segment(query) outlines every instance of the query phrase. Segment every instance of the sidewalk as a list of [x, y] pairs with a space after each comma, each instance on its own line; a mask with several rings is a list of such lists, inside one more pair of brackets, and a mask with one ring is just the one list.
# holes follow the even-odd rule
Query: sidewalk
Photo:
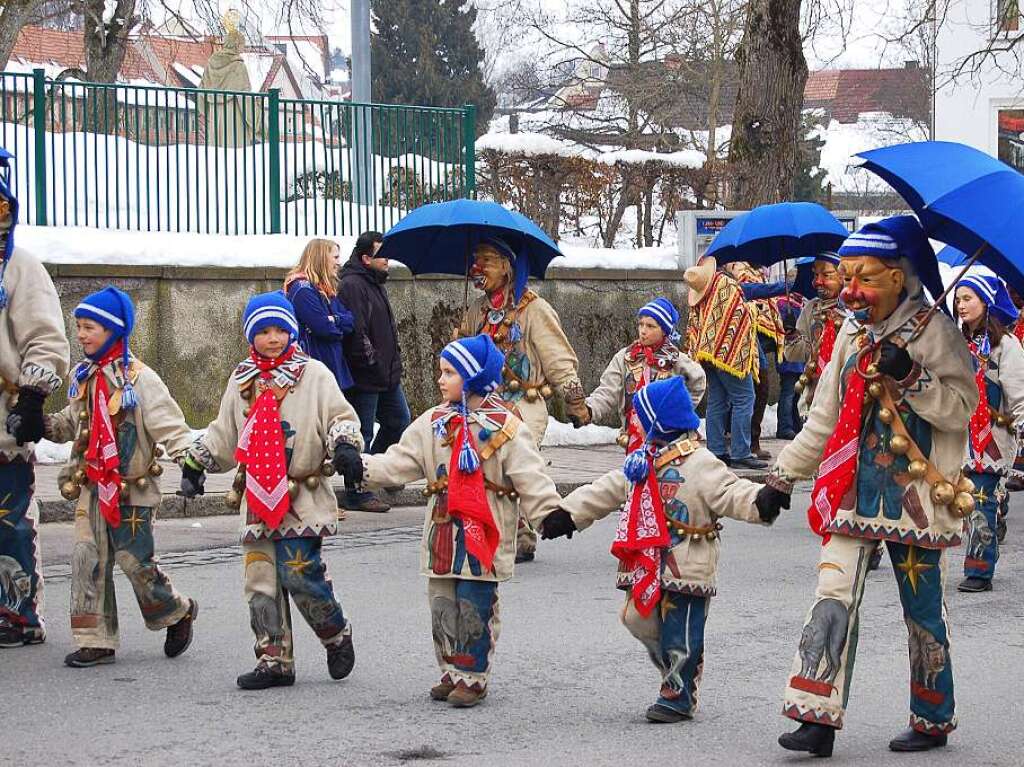
[[[623, 450], [615, 444], [597, 446], [543, 448], [542, 453], [550, 463], [549, 471], [560, 493], [564, 495], [582, 485], [591, 482], [610, 470], [622, 467]], [[209, 475], [206, 482], [206, 495], [188, 501], [175, 494], [180, 482], [180, 471], [174, 463], [163, 462], [165, 471], [159, 480], [164, 494], [160, 512], [160, 518], [202, 517], [220, 515], [234, 515], [238, 513], [223, 503], [223, 494], [230, 489], [234, 471], [225, 474]], [[36, 464], [35, 489], [43, 522], [73, 521], [74, 503], [63, 499], [59, 492], [57, 477], [61, 468], [61, 464]], [[423, 505], [422, 490], [426, 482], [420, 481], [409, 485], [399, 493], [383, 493], [382, 497], [395, 507], [419, 507]], [[785, 443], [775, 440], [768, 440], [762, 445], [775, 456]], [[341, 479], [334, 476], [332, 482], [339, 499], [344, 491]], [[739, 475], [758, 480], [763, 476], [764, 472], [741, 471]]]

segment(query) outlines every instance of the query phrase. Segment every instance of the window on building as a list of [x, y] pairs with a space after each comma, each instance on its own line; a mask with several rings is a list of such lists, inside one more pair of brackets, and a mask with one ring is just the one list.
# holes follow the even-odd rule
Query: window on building
[[1018, 31], [1020, 28], [1021, 17], [1020, 0], [995, 0], [995, 9], [996, 13], [995, 24], [996, 30], [1001, 33]]
[[998, 132], [998, 158], [1002, 161], [1024, 173], [1024, 109], [1000, 109], [997, 114]]

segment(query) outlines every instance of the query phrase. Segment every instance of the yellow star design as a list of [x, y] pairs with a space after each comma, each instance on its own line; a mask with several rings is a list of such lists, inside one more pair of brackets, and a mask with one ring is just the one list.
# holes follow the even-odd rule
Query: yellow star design
[[12, 528], [16, 527], [13, 523], [7, 520], [6, 517], [11, 514], [13, 510], [5, 507], [11, 496], [9, 492], [0, 502], [3, 505], [0, 508], [0, 523]]
[[300, 548], [294, 551], [286, 547], [286, 551], [291, 558], [290, 560], [286, 560], [284, 563], [291, 571], [295, 575], [304, 577], [306, 569], [312, 565], [313, 561], [305, 558]]
[[129, 525], [131, 529], [132, 536], [134, 539], [139, 527], [144, 527], [146, 523], [145, 517], [139, 517], [138, 514], [137, 509], [132, 508], [132, 513], [130, 517], [122, 520], [125, 523]]
[[932, 568], [934, 565], [922, 562], [917, 557], [917, 548], [913, 546], [909, 546], [906, 556], [902, 562], [897, 565], [897, 569], [901, 570], [909, 583], [914, 593], [917, 594], [918, 579], [923, 578], [922, 571]]
[[974, 495], [974, 497], [978, 505], [984, 504], [988, 499], [987, 495], [983, 489], [979, 488]]
[[677, 609], [677, 606], [674, 601], [668, 598], [666, 594], [663, 594], [660, 603], [660, 611], [661, 619], [663, 622], [670, 611]]

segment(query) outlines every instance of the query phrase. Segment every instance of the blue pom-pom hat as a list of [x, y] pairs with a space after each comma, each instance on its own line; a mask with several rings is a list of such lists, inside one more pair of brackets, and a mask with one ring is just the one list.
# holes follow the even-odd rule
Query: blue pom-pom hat
[[[100, 360], [119, 339], [124, 341], [122, 356], [125, 383], [123, 387], [121, 405], [127, 409], [133, 409], [137, 404], [137, 398], [128, 375], [130, 353], [129, 348], [129, 339], [135, 324], [135, 308], [130, 296], [112, 285], [87, 296], [76, 306], [73, 315], [76, 319], [91, 319], [110, 331], [112, 335], [97, 352], [87, 356], [94, 362]], [[79, 371], [76, 371], [75, 379], [72, 383], [72, 396], [76, 396]], [[88, 368], [80, 368], [83, 373], [87, 374]]]

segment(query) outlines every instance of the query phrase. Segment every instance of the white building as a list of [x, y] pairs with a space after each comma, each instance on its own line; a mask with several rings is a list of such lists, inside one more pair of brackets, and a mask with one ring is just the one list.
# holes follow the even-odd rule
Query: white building
[[[1024, 59], [1024, 40], [1019, 45], [1019, 50], [1001, 53], [988, 53], [976, 67], [969, 60], [972, 55], [1006, 44], [1024, 33], [1024, 21], [1021, 14], [1024, 3], [1019, 0], [949, 0], [948, 10], [937, 34], [936, 53], [938, 90], [935, 101], [935, 138], [967, 144], [993, 155], [1024, 172], [1024, 79], [1019, 66]], [[967, 62], [968, 66], [954, 81], [950, 81], [949, 73]]]

